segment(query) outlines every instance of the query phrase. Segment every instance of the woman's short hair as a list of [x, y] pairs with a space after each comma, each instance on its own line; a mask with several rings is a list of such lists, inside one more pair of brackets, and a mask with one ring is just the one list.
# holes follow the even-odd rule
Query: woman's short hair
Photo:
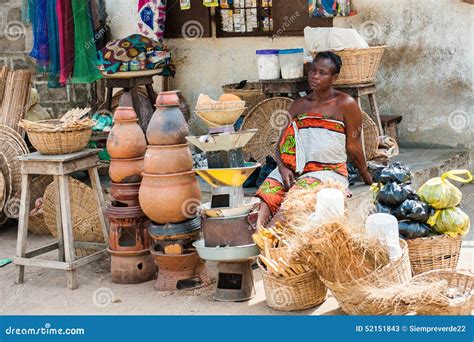
[[342, 61], [340, 57], [338, 55], [331, 51], [321, 51], [323, 52], [318, 52], [314, 59], [313, 58], [313, 63], [314, 63], [320, 59], [330, 59], [334, 66], [333, 73], [334, 74], [339, 74], [340, 71], [342, 66]]

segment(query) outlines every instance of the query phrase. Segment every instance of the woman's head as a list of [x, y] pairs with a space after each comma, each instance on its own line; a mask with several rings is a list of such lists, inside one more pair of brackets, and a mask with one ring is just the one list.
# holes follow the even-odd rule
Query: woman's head
[[325, 90], [332, 86], [332, 84], [336, 81], [342, 66], [342, 61], [340, 57], [336, 54], [330, 51], [324, 51], [317, 54], [313, 60], [309, 73], [309, 84], [313, 90]]

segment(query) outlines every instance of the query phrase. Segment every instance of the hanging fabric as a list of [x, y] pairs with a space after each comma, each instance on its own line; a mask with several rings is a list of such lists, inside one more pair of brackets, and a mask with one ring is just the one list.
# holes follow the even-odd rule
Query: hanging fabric
[[139, 17], [138, 28], [139, 33], [153, 40], [156, 40], [162, 42], [164, 37], [165, 25], [167, 0], [139, 0], [138, 5], [138, 13]]
[[48, 35], [47, 12], [47, 0], [34, 0], [29, 3], [29, 7], [31, 10], [30, 14], [30, 18], [32, 21], [34, 38], [32, 51], [30, 52], [30, 56], [35, 59], [40, 70], [44, 71], [48, 64], [49, 60], [49, 46]]
[[57, 0], [56, 4], [58, 19], [59, 42], [60, 60], [60, 84], [65, 85], [72, 74], [74, 65], [74, 24], [72, 12], [71, 1], [69, 0]]
[[74, 17], [74, 33], [75, 51], [73, 76], [71, 80], [74, 83], [91, 83], [101, 78], [101, 74], [98, 69], [98, 59], [95, 44], [94, 35], [88, 3], [83, 0], [71, 0], [73, 19]]
[[309, 15], [316, 17], [325, 17], [346, 16], [350, 16], [355, 14], [355, 12], [351, 10], [351, 0], [308, 0]]
[[60, 69], [60, 60], [58, 22], [58, 19], [56, 13], [56, 0], [47, 0], [47, 13], [48, 35], [49, 49], [48, 80], [48, 87], [52, 88], [56, 88], [60, 87], [59, 79]]

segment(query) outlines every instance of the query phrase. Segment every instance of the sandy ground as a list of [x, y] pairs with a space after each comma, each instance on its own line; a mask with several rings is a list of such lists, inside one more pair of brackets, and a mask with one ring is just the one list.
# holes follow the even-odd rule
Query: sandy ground
[[[82, 267], [78, 270], [79, 288], [73, 291], [67, 289], [65, 275], [62, 271], [38, 268], [27, 268], [25, 274], [25, 283], [18, 285], [14, 285], [15, 267], [11, 264], [0, 269], [0, 314], [63, 315], [105, 314], [110, 315], [326, 315], [343, 314], [334, 298], [330, 295], [322, 305], [305, 311], [287, 313], [275, 311], [266, 306], [263, 285], [258, 269], [254, 272], [256, 296], [249, 301], [241, 303], [228, 303], [212, 301], [213, 287], [207, 289], [170, 292], [158, 292], [153, 289], [154, 281], [136, 285], [119, 285], [111, 282], [108, 258]], [[0, 258], [11, 258], [15, 255], [16, 233], [16, 221], [0, 232]], [[465, 238], [458, 267], [464, 269], [474, 269], [474, 229]], [[463, 208], [470, 217], [474, 217], [474, 185], [463, 187], [464, 199]], [[32, 235], [28, 241], [28, 250], [38, 247], [52, 241], [51, 237]], [[214, 263], [208, 263], [211, 274], [215, 276], [216, 268]], [[58, 256], [52, 252], [45, 256], [53, 259]]]

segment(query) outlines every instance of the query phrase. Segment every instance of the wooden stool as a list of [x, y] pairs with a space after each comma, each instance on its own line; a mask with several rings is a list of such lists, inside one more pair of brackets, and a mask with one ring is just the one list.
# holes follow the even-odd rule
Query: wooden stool
[[336, 85], [333, 87], [348, 94], [355, 98], [361, 108], [361, 102], [360, 97], [364, 95], [368, 95], [369, 100], [371, 109], [371, 113], [368, 113], [377, 125], [380, 136], [384, 133], [375, 97], [376, 89], [375, 83], [368, 83], [364, 84], [340, 85]]
[[[24, 266], [32, 266], [66, 270], [68, 288], [75, 290], [78, 286], [77, 281], [76, 268], [87, 264], [98, 259], [107, 254], [108, 229], [107, 222], [102, 214], [105, 207], [104, 200], [97, 168], [99, 161], [96, 149], [87, 149], [82, 151], [65, 155], [42, 155], [37, 152], [25, 155], [18, 158], [21, 164], [22, 181], [21, 186], [21, 198], [16, 255], [14, 259], [17, 273], [16, 283], [24, 283]], [[59, 186], [56, 195], [58, 241], [26, 253], [26, 248], [28, 229], [30, 194], [31, 194], [30, 185], [33, 174], [52, 175]], [[72, 218], [69, 195], [69, 174], [86, 169], [90, 177], [93, 189], [96, 195], [97, 205], [103, 210], [99, 210], [99, 218], [104, 237], [106, 243], [100, 243], [74, 242], [72, 227]], [[98, 249], [103, 248], [93, 254], [76, 260], [75, 253], [75, 247]], [[59, 250], [59, 261], [39, 259], [35, 257], [57, 249]]]

